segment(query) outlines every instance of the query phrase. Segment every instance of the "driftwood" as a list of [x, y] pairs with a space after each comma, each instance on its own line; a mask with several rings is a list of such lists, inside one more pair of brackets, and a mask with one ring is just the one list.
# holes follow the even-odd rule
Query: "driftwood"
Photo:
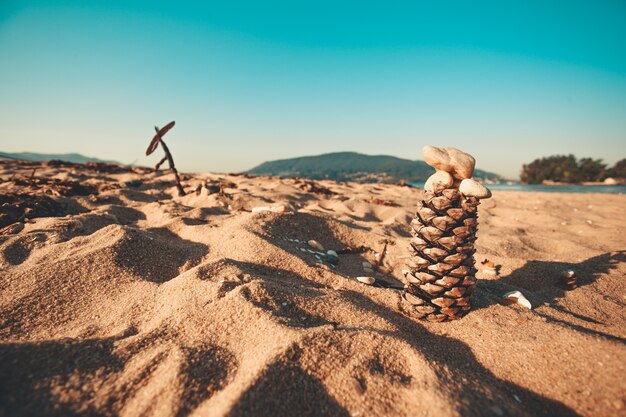
[[163, 163], [167, 160], [170, 168], [175, 175], [176, 185], [180, 197], [186, 194], [182, 186], [178, 172], [175, 166], [173, 158], [169, 149], [163, 140], [163, 137], [175, 124], [174, 120], [161, 129], [155, 126], [156, 133], [146, 151], [146, 155], [149, 155], [155, 151], [159, 144], [160, 144], [164, 151], [165, 155], [155, 166], [155, 170], [158, 170]]

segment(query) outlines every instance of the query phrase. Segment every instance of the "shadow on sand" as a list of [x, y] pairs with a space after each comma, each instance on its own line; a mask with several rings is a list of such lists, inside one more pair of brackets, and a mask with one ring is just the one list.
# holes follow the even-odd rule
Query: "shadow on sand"
[[[567, 319], [559, 318], [535, 311], [539, 315], [550, 322], [554, 322], [580, 332], [605, 338], [622, 343], [626, 343], [626, 339], [584, 326], [601, 325], [606, 324], [594, 318], [571, 311], [559, 305], [558, 300], [564, 297], [567, 291], [560, 285], [558, 281], [562, 271], [570, 269], [576, 271], [578, 289], [591, 284], [601, 276], [607, 274], [621, 263], [626, 262], [626, 251], [606, 252], [578, 263], [571, 263], [551, 261], [529, 261], [522, 267], [501, 278], [493, 280], [478, 280], [478, 289], [472, 303], [474, 309], [484, 308], [502, 302], [502, 295], [508, 291], [521, 290], [534, 307], [547, 303], [553, 309], [563, 314]], [[616, 294], [603, 294], [604, 299], [626, 309], [626, 304]]]

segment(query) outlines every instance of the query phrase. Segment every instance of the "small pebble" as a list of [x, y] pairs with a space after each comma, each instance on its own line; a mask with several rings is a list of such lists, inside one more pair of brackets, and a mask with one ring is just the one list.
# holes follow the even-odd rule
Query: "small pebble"
[[373, 285], [375, 282], [376, 281], [375, 278], [371, 277], [364, 276], [360, 276], [356, 278], [359, 282], [369, 285]]
[[524, 307], [528, 309], [532, 309], [532, 306], [529, 301], [521, 292], [517, 291], [511, 291], [503, 295], [503, 298], [509, 302], [513, 303], [514, 302], [519, 304]]
[[279, 205], [277, 206], [261, 206], [252, 208], [252, 213], [264, 212], [269, 211], [269, 212], [282, 213], [286, 211], [286, 209], [284, 205]]
[[335, 264], [335, 265], [339, 263], [339, 258], [336, 252], [332, 250], [329, 250], [326, 255], [328, 263]]
[[362, 264], [363, 268], [373, 269], [372, 268], [372, 264], [366, 261], [365, 260]]
[[324, 247], [318, 242], [314, 240], [309, 240], [308, 243], [308, 245], [315, 249], [319, 251], [325, 251]]

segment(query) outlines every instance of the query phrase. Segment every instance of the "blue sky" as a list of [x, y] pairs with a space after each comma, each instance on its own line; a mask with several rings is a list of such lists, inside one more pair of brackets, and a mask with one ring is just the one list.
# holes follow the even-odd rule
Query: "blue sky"
[[267, 160], [346, 150], [418, 159], [423, 145], [454, 146], [475, 154], [478, 167], [516, 178], [523, 163], [545, 155], [564, 153], [601, 158], [610, 164], [626, 156], [626, 1], [357, 2], [294, 2], [24, 1], [2, 0], [0, 4], [0, 151], [73, 152], [131, 163], [153, 164], [159, 156], [143, 157], [154, 126], [174, 120], [178, 123], [166, 138], [180, 169], [191, 171], [240, 171]]

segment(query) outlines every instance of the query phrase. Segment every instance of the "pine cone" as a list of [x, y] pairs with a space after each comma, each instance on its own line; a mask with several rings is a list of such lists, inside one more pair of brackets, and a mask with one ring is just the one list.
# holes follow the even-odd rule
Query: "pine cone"
[[476, 239], [478, 198], [462, 196], [457, 189], [448, 188], [440, 191], [424, 192], [423, 199], [419, 202], [416, 216], [411, 223], [413, 238], [410, 243], [411, 258], [408, 263], [409, 270], [405, 272], [406, 283], [403, 295], [405, 309], [418, 318], [424, 318], [430, 321], [444, 321], [461, 318], [471, 307], [470, 300], [476, 283], [474, 263], [474, 243]]

